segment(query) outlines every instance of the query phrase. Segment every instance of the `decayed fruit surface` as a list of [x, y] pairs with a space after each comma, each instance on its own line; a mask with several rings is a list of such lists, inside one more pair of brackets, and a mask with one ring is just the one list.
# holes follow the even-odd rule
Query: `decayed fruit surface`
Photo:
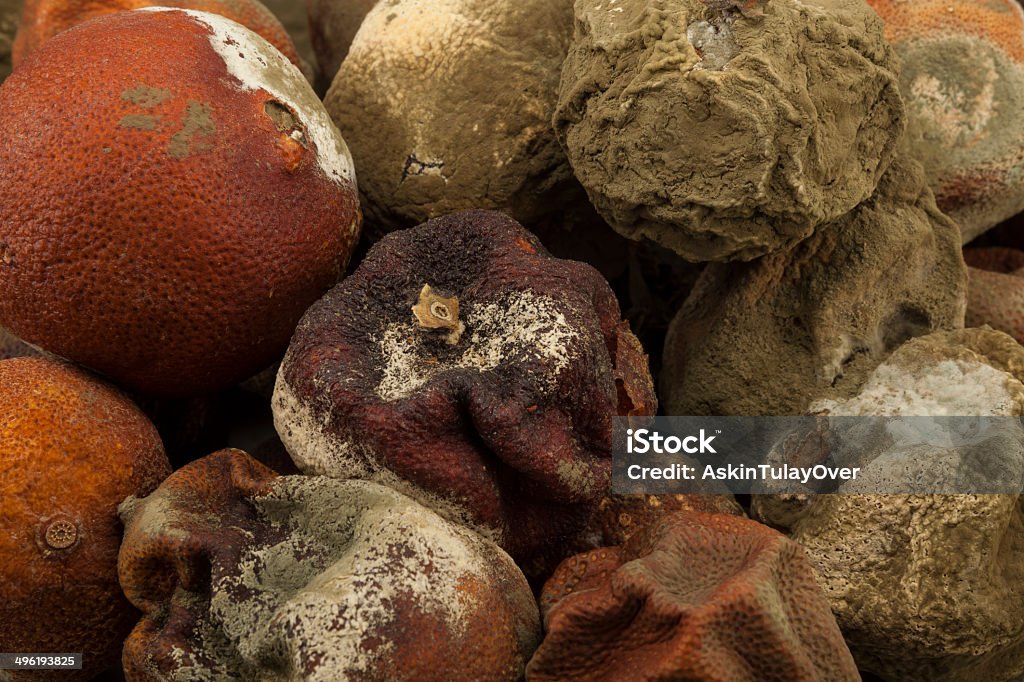
[[527, 669], [531, 680], [687, 680], [699, 682], [779, 681], [832, 682], [860, 680], [857, 670], [810, 565], [799, 545], [765, 526], [737, 516], [696, 512], [678, 512], [666, 515], [629, 537], [622, 546], [596, 550], [565, 560], [545, 586], [541, 598], [546, 636]]
[[224, 450], [190, 464], [176, 472], [147, 499], [128, 499], [120, 508], [127, 527], [118, 567], [125, 592], [146, 614], [125, 644], [124, 663], [128, 680], [182, 681], [223, 679], [454, 681], [518, 680], [540, 637], [539, 613], [525, 578], [507, 554], [475, 533], [445, 521], [431, 511], [391, 489], [365, 481], [345, 481], [313, 476], [278, 476], [241, 451]]
[[[84, 667], [77, 679], [87, 679], [118, 661], [122, 642], [139, 616], [122, 595], [117, 578], [117, 558], [122, 531], [116, 508], [127, 495], [148, 495], [171, 471], [156, 429], [130, 400], [98, 379], [67, 364], [39, 358], [19, 358], [0, 361], [0, 652], [82, 652]], [[41, 674], [18, 672], [13, 679], [37, 679]], [[53, 679], [73, 679], [66, 670], [48, 674]]]
[[315, 54], [323, 89], [326, 90], [347, 54], [352, 41], [368, 12], [377, 4], [378, 0], [345, 0], [341, 2], [334, 0], [305, 0], [309, 23], [310, 40]]
[[1018, 0], [867, 0], [885, 22], [885, 34], [900, 58], [900, 87], [907, 104], [908, 139], [916, 156], [924, 162], [939, 207], [960, 225], [965, 243], [1024, 209], [1024, 10]]
[[531, 557], [549, 547], [565, 547], [567, 537], [582, 529], [610, 486], [612, 419], [618, 415], [654, 415], [656, 403], [645, 354], [628, 327], [606, 282], [589, 265], [552, 258], [533, 235], [502, 213], [474, 210], [437, 219], [410, 230], [393, 233], [376, 244], [356, 271], [308, 311], [296, 332], [280, 370], [273, 404], [276, 430], [303, 472], [374, 480], [392, 486], [491, 536], [532, 574]]
[[1011, 335], [1019, 342], [1024, 342], [1024, 251], [1005, 247], [965, 248], [963, 257], [968, 265], [969, 277], [966, 325], [972, 327], [987, 325]]
[[655, 4], [647, 0], [576, 0], [575, 35], [562, 71], [554, 125], [574, 170], [601, 215], [619, 232], [634, 239], [646, 237], [693, 261], [747, 260], [789, 247], [812, 234], [816, 227], [840, 218], [871, 194], [894, 156], [895, 143], [904, 131], [904, 113], [893, 52], [884, 40], [881, 21], [861, 0], [663, 0]]
[[301, 73], [266, 41], [242, 26], [217, 15], [159, 8], [114, 14], [68, 29], [37, 50], [0, 89], [0, 105], [7, 114], [0, 123], [0, 323], [23, 339], [95, 369], [140, 392], [177, 395], [211, 391], [254, 374], [281, 352], [304, 309], [338, 280], [357, 238], [361, 221], [352, 164], [345, 144]]
[[570, 0], [398, 0], [378, 3], [366, 16], [323, 102], [351, 146], [358, 169], [370, 237], [388, 230], [408, 228], [455, 211], [484, 208], [504, 211], [531, 229], [541, 221], [555, 220], [567, 205], [586, 206], [586, 198], [575, 179], [551, 126], [560, 71], [572, 33], [572, 4]]
[[24, 6], [20, 24], [12, 49], [12, 64], [15, 69], [33, 51], [57, 34], [75, 25], [96, 17], [139, 8], [155, 6], [173, 7], [214, 13], [240, 23], [261, 36], [273, 45], [293, 63], [299, 66], [299, 57], [294, 44], [282, 25], [268, 9], [257, 0], [26, 0]]
[[[928, 335], [905, 343], [871, 374], [859, 393], [850, 399], [821, 401], [809, 407], [812, 411], [851, 416], [975, 415], [997, 417], [968, 441], [936, 440], [900, 451], [898, 442], [880, 451], [859, 479], [842, 484], [837, 495], [754, 495], [751, 513], [803, 545], [819, 577], [852, 652], [862, 669], [894, 682], [989, 682], [1019, 680], [1024, 671], [1024, 615], [1019, 606], [1024, 596], [1024, 502], [1019, 494], [871, 494], [893, 481], [911, 481], [941, 489], [956, 480], [981, 490], [1007, 491], [1007, 481], [1020, 481], [1024, 470], [1024, 433], [1017, 418], [1024, 414], [1024, 349], [1006, 334], [989, 329], [967, 329]], [[871, 452], [871, 437], [866, 437], [860, 449]]]
[[854, 394], [867, 374], [910, 337], [963, 326], [967, 283], [957, 225], [938, 210], [919, 164], [900, 155], [883, 178], [875, 194], [837, 222], [823, 227], [795, 248], [747, 263], [709, 264], [675, 318], [666, 337], [660, 396], [667, 414], [779, 415], [800, 414], [816, 399]]

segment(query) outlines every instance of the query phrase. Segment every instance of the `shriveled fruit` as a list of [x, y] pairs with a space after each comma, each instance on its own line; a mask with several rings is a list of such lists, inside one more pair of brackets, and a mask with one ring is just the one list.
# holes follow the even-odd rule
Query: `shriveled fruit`
[[12, 53], [12, 63], [15, 68], [32, 52], [48, 40], [64, 30], [90, 19], [118, 12], [152, 6], [161, 6], [211, 12], [240, 23], [261, 36], [283, 53], [293, 63], [299, 66], [299, 57], [295, 46], [283, 26], [269, 10], [257, 0], [100, 0], [26, 0], [19, 29], [14, 41]]
[[302, 312], [337, 280], [357, 239], [361, 221], [353, 169], [347, 147], [301, 73], [267, 42], [238, 24], [213, 14], [157, 8], [114, 14], [74, 27], [48, 41], [0, 90], [0, 269], [0, 323], [22, 339], [102, 372], [143, 394], [184, 395], [211, 391], [253, 375], [283, 351]]
[[119, 509], [127, 527], [118, 566], [124, 591], [146, 614], [124, 645], [124, 670], [129, 682], [191, 682], [195, 680], [353, 680], [430, 681], [519, 680], [540, 635], [538, 608], [526, 581], [509, 556], [480, 536], [450, 523], [396, 491], [370, 482], [310, 476], [278, 476], [242, 451], [225, 449], [183, 467], [146, 499], [128, 499]]
[[507, 550], [531, 578], [544, 573], [552, 552], [564, 552], [610, 490], [612, 421], [615, 416], [641, 417], [656, 414], [657, 405], [645, 353], [622, 317], [611, 289], [595, 270], [585, 264], [553, 258], [530, 233], [505, 215], [488, 211], [468, 211], [433, 220], [413, 229], [392, 233], [376, 244], [354, 273], [309, 309], [296, 331], [279, 372], [273, 405], [276, 430], [302, 472], [373, 480], [403, 491], [450, 519], [470, 524]]
[[[117, 576], [117, 559], [122, 531], [116, 508], [126, 496], [149, 494], [171, 471], [155, 428], [129, 399], [89, 374], [64, 363], [40, 358], [19, 358], [0, 361], [0, 652], [83, 652], [83, 669], [76, 679], [88, 679], [117, 661], [123, 640], [139, 616], [120, 592]], [[72, 672], [62, 671], [50, 675], [60, 680], [75, 679]], [[13, 679], [39, 679], [18, 672]]]

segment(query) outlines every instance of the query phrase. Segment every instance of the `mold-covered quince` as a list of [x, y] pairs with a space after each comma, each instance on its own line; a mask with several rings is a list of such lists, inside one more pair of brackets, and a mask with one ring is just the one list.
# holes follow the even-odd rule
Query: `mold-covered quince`
[[615, 229], [632, 238], [647, 237], [694, 261], [746, 260], [783, 249], [809, 236], [817, 226], [836, 220], [870, 196], [893, 158], [894, 148], [905, 126], [893, 52], [884, 40], [882, 22], [862, 0], [615, 0], [577, 0], [575, 37], [563, 68], [554, 125], [574, 170], [599, 212]]
[[447, 516], [476, 527], [521, 561], [583, 529], [595, 507], [610, 491], [612, 417], [655, 414], [656, 404], [645, 354], [628, 327], [606, 282], [589, 265], [552, 258], [532, 235], [502, 213], [476, 211], [456, 214], [387, 236], [371, 250], [357, 270], [309, 310], [296, 331], [279, 373], [273, 407], [277, 430], [296, 463], [307, 473], [380, 481], [407, 493]]
[[146, 499], [128, 498], [120, 509], [127, 529], [119, 560], [120, 581], [128, 598], [145, 614], [125, 644], [124, 667], [128, 681], [254, 680], [518, 680], [539, 637], [539, 617], [527, 581], [504, 551], [470, 531], [453, 525], [403, 495], [373, 483], [304, 476], [278, 476], [241, 451], [224, 450], [185, 466]]
[[859, 681], [857, 670], [810, 565], [798, 544], [760, 524], [730, 515], [682, 512], [665, 516], [631, 536], [622, 546], [597, 550], [565, 560], [543, 589], [541, 603], [547, 635], [528, 666], [529, 679], [540, 681], [672, 679], [705, 682]]

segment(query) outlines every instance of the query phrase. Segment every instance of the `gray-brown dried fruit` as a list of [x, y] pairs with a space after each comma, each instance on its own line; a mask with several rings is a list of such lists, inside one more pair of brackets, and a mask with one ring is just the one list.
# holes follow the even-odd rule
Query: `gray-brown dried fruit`
[[838, 219], [870, 195], [892, 159], [895, 143], [903, 132], [903, 110], [892, 51], [882, 37], [882, 22], [862, 0], [712, 2], [708, 0], [616, 0], [577, 0], [575, 38], [564, 65], [554, 123], [577, 176], [605, 220], [628, 237], [648, 237], [694, 261], [749, 259], [785, 248], [810, 235], [817, 226]]
[[816, 398], [852, 396], [868, 373], [907, 338], [964, 326], [966, 278], [958, 227], [938, 210], [918, 164], [900, 158], [884, 177], [875, 195], [839, 221], [821, 228], [791, 251], [773, 254], [750, 263], [709, 264], [671, 326], [666, 341], [660, 393], [667, 414], [776, 415], [802, 414]]
[[560, 210], [566, 201], [586, 201], [550, 126], [559, 76], [572, 30], [572, 0], [392, 0], [380, 3], [367, 15], [325, 99], [325, 105], [349, 144], [359, 172], [359, 184], [370, 235], [411, 226], [451, 212], [478, 208], [501, 210], [529, 226]]
[[[754, 496], [752, 511], [758, 519], [780, 528], [803, 546], [816, 570], [859, 667], [893, 681], [974, 682], [1015, 679], [1024, 672], [1024, 612], [1019, 608], [1024, 595], [1024, 505], [1019, 494], [889, 495], [855, 493], [866, 488], [859, 482], [840, 485], [839, 494], [808, 497], [804, 495]], [[838, 415], [1023, 415], [1024, 407], [1024, 349], [1007, 335], [986, 328], [933, 334], [908, 342], [875, 370], [858, 395], [850, 399], [817, 403], [812, 409]], [[1024, 435], [1015, 421], [987, 443], [986, 459], [1002, 462], [1000, 477], [1019, 476], [1024, 469]], [[930, 452], [917, 452], [910, 465], [932, 473], [956, 455], [948, 448], [932, 447]]]

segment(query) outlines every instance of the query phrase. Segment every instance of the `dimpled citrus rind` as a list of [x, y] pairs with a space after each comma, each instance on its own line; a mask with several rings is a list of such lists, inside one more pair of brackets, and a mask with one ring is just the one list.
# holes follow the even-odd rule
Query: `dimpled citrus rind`
[[[116, 565], [122, 530], [115, 509], [126, 496], [149, 494], [171, 471], [157, 432], [140, 410], [118, 391], [81, 370], [57, 361], [39, 358], [18, 358], [0, 361], [0, 557], [0, 652], [83, 652], [85, 665], [78, 679], [87, 679], [117, 661], [122, 642], [139, 615], [123, 597], [117, 581]], [[58, 679], [75, 679], [65, 670]]]
[[271, 45], [235, 22], [210, 14], [157, 8], [110, 15], [69, 29], [32, 54], [0, 91], [0, 104], [8, 114], [0, 124], [0, 323], [20, 338], [99, 371], [142, 394], [185, 395], [214, 391], [256, 373], [283, 351], [302, 312], [339, 278], [357, 241], [361, 224], [354, 170], [346, 145], [300, 72]]

